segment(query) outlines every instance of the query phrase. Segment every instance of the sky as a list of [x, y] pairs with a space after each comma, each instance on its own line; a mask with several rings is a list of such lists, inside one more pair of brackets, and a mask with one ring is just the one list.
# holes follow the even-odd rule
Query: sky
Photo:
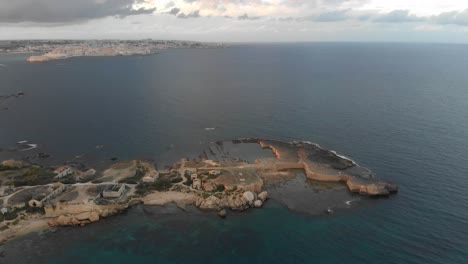
[[0, 39], [141, 39], [145, 38], [225, 42], [291, 42], [314, 41], [368, 41], [468, 43], [468, 0], [0, 0]]

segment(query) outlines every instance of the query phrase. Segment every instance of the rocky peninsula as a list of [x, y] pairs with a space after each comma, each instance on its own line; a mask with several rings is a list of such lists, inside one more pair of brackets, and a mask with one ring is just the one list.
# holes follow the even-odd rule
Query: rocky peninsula
[[[109, 168], [99, 171], [72, 163], [49, 167], [32, 164], [26, 161], [8, 160], [0, 163], [0, 240], [5, 241], [19, 235], [43, 228], [62, 226], [83, 226], [119, 213], [131, 206], [138, 204], [163, 206], [173, 202], [183, 210], [190, 204], [202, 209], [216, 211], [220, 217], [226, 217], [229, 210], [245, 210], [251, 208], [261, 208], [270, 196], [268, 187], [282, 184], [291, 180], [296, 174], [303, 174], [311, 182], [322, 184], [336, 184], [340, 190], [345, 187], [349, 193], [365, 197], [386, 197], [398, 191], [398, 186], [376, 179], [369, 170], [359, 166], [353, 161], [332, 151], [322, 149], [317, 145], [305, 142], [287, 142], [251, 138], [234, 140], [229, 142], [216, 142], [197, 159], [182, 158], [169, 167], [158, 168], [152, 163], [140, 160], [113, 163]], [[270, 150], [275, 156], [259, 157], [251, 161], [235, 158], [226, 150], [227, 146], [255, 146], [260, 150]], [[304, 185], [311, 183], [303, 181]]]

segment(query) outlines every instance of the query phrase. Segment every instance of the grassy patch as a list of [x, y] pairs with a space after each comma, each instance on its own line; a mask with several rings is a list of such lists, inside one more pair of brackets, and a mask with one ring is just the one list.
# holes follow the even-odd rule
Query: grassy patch
[[13, 184], [15, 187], [24, 186], [28, 186], [43, 185], [48, 184], [54, 182], [54, 180], [55, 174], [49, 169], [35, 166], [30, 168], [26, 171], [20, 176], [15, 177], [13, 180]]
[[207, 178], [210, 179], [215, 179], [219, 177], [221, 175], [216, 175], [208, 174]]
[[60, 180], [61, 183], [66, 184], [75, 184], [77, 182], [74, 176], [73, 175], [69, 175], [65, 177]]
[[126, 169], [132, 166], [133, 164], [133, 162], [118, 162], [120, 163], [113, 164], [111, 167], [112, 169], [119, 170]]
[[169, 180], [165, 178], [159, 178], [161, 179], [157, 179], [154, 183], [154, 186], [156, 190], [160, 191], [164, 191], [169, 190], [172, 186], [173, 185], [170, 180]]
[[27, 203], [26, 205], [26, 212], [31, 214], [34, 213], [45, 214], [45, 212], [44, 208], [40, 207], [42, 208], [36, 207], [30, 207]]
[[223, 192], [225, 190], [225, 186], [221, 184], [220, 184], [216, 186], [216, 191], [221, 192]]
[[134, 176], [120, 180], [119, 183], [136, 184], [144, 177], [148, 170], [146, 167], [138, 167], [136, 171], [135, 172]]
[[173, 183], [179, 183], [183, 181], [182, 177], [175, 177], [171, 179], [170, 182]]
[[191, 186], [193, 182], [191, 178], [191, 174], [190, 176], [189, 173], [186, 171], [184, 174], [184, 176], [187, 180], [184, 184], [188, 186]]
[[140, 184], [136, 186], [136, 193], [139, 195], [144, 195], [150, 192], [155, 190], [158, 191], [166, 191], [170, 189], [173, 185], [169, 179], [165, 178], [161, 178], [154, 181], [156, 182], [150, 183], [140, 183]]
[[0, 165], [0, 171], [4, 171], [15, 170], [21, 169], [21, 167], [12, 166], [8, 166]]
[[8, 212], [3, 215], [4, 214], [0, 214], [0, 222], [4, 221], [8, 221], [16, 219], [18, 216], [18, 211], [16, 210], [12, 210]]

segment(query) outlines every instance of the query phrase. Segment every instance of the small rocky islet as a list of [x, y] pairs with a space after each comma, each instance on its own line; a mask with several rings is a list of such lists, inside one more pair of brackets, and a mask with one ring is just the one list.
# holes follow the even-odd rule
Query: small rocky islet
[[[276, 187], [289, 182], [301, 173], [307, 180], [300, 184], [322, 184], [326, 190], [336, 188], [339, 192], [366, 197], [386, 197], [398, 191], [398, 186], [378, 179], [367, 169], [360, 166], [350, 159], [309, 142], [287, 142], [265, 139], [247, 138], [228, 141], [215, 142], [196, 159], [183, 158], [166, 168], [158, 168], [152, 163], [140, 160], [116, 162], [106, 169], [99, 172], [74, 161], [57, 167], [35, 165], [25, 161], [7, 160], [0, 163], [0, 211], [0, 240], [5, 241], [14, 237], [42, 228], [61, 226], [82, 226], [121, 212], [131, 206], [138, 204], [163, 206], [172, 203], [183, 209], [192, 204], [200, 209], [217, 211], [219, 216], [223, 218], [227, 217], [229, 210], [245, 210], [251, 208], [261, 208], [270, 196], [269, 191], [272, 186]], [[238, 146], [248, 146], [269, 152], [270, 155], [254, 155], [249, 161], [238, 157], [231, 153]], [[308, 197], [306, 202], [314, 203], [313, 198]], [[325, 209], [327, 213], [334, 212], [330, 209]]]

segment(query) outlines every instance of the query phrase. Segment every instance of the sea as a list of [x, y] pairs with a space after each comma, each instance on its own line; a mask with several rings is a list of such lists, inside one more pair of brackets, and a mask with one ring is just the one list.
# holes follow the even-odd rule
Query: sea
[[[234, 44], [224, 48], [166, 50], [149, 56], [75, 58], [39, 64], [28, 63], [26, 59], [30, 54], [0, 54], [0, 95], [7, 96], [24, 92], [23, 96], [4, 97], [0, 99], [0, 159], [28, 156], [33, 159], [40, 153], [45, 153], [49, 162], [56, 163], [83, 158], [98, 164], [109, 160], [146, 159], [162, 164], [197, 154], [204, 145], [219, 140], [229, 140], [242, 137], [255, 137], [289, 141], [309, 141], [348, 157], [367, 168], [380, 178], [401, 186], [398, 194], [386, 199], [371, 200], [361, 204], [359, 200], [333, 214], [315, 215], [294, 211], [271, 198], [263, 208], [229, 213], [226, 219], [217, 218], [216, 213], [190, 209], [188, 213], [172, 206], [156, 207], [136, 206], [121, 214], [85, 227], [72, 227], [34, 233], [10, 241], [0, 248], [0, 263], [379, 263], [460, 264], [468, 262], [468, 45], [446, 44], [362, 43], [298, 43], [294, 44]], [[19, 140], [37, 144], [37, 148], [21, 151], [17, 148]], [[314, 204], [322, 202], [311, 199], [303, 202]]]

